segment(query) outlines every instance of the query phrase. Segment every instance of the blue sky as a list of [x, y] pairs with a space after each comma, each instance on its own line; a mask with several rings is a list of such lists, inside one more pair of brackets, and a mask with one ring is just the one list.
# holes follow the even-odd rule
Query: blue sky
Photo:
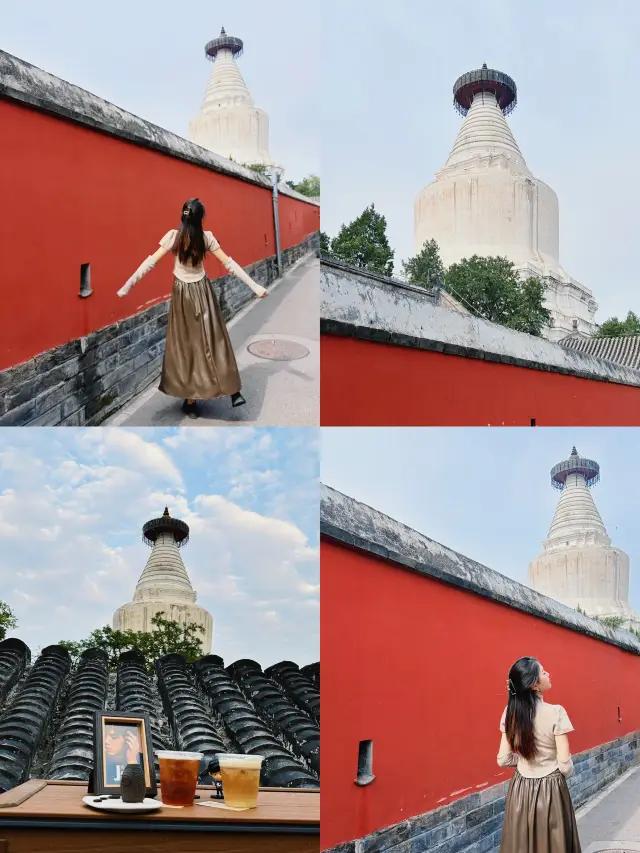
[[312, 428], [242, 429], [35, 429], [5, 428], [0, 434], [0, 597], [14, 609], [20, 623], [12, 634], [24, 640], [33, 651], [60, 640], [78, 640], [111, 621], [112, 613], [131, 598], [150, 551], [141, 543], [141, 528], [148, 519], [161, 515], [165, 506], [191, 526], [190, 542], [181, 552], [200, 604], [211, 612], [214, 622], [213, 652], [222, 656], [227, 664], [244, 657], [258, 660], [265, 667], [285, 658], [303, 665], [319, 659], [318, 431]]
[[324, 483], [412, 527], [432, 539], [525, 584], [529, 562], [541, 552], [560, 494], [550, 486], [549, 469], [569, 455], [574, 443], [580, 453], [600, 463], [602, 480], [593, 489], [593, 496], [614, 546], [627, 552], [631, 560], [630, 601], [635, 610], [640, 612], [640, 536], [636, 495], [640, 474], [637, 428], [403, 428], [323, 428], [321, 476]]
[[203, 53], [206, 42], [218, 36], [221, 28], [244, 40], [245, 54], [237, 61], [256, 105], [268, 113], [270, 120], [270, 152], [286, 169], [285, 179], [297, 180], [319, 169], [319, 137], [317, 109], [319, 74], [319, 26], [316, 2], [241, 0], [213, 3], [201, 0], [180, 4], [159, 0], [111, 0], [110, 4], [71, 0], [31, 0], [27, 3], [0, 0], [0, 48], [79, 86], [151, 122], [186, 137], [190, 120], [198, 113], [212, 66]]
[[530, 4], [506, 0], [460, 0], [451, 4], [426, 0], [323, 0], [322, 84], [321, 89], [323, 193], [322, 228], [332, 236], [373, 201], [388, 220], [388, 233], [398, 261], [413, 254], [413, 208], [415, 197], [445, 163], [462, 120], [452, 107], [452, 86], [460, 75], [485, 63], [515, 78], [520, 105], [508, 120], [530, 169], [558, 193], [560, 213], [560, 259], [567, 272], [592, 290], [600, 307], [597, 320], [639, 308], [636, 255], [640, 177], [638, 162], [639, 109], [629, 84], [640, 77], [640, 3], [612, 0], [606, 3], [544, 0]]

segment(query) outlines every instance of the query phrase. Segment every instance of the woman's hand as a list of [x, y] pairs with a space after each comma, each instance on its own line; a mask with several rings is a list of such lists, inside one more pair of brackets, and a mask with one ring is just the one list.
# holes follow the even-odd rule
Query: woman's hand
[[125, 740], [127, 746], [126, 755], [127, 763], [138, 763], [138, 755], [140, 752], [140, 743], [137, 734], [131, 732], [126, 735]]
[[117, 292], [118, 297], [122, 297], [127, 296], [130, 291], [132, 286], [133, 285], [128, 283], [121, 287]]

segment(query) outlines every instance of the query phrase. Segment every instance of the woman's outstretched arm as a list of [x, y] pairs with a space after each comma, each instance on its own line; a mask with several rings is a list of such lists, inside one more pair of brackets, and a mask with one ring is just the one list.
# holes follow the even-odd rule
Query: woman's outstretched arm
[[161, 247], [154, 254], [147, 257], [140, 266], [117, 293], [118, 296], [122, 297], [128, 294], [132, 287], [158, 263], [164, 256], [168, 254], [169, 250]]
[[269, 294], [264, 287], [253, 281], [241, 267], [218, 246], [212, 252], [225, 268], [230, 273], [251, 288], [258, 298], [262, 298]]
[[512, 752], [512, 750], [508, 740], [506, 734], [502, 733], [499, 749], [497, 757], [497, 762], [500, 767], [504, 767], [517, 766], [518, 762], [518, 755]]
[[558, 764], [560, 770], [565, 777], [570, 777], [574, 772], [574, 768], [571, 755], [568, 736], [567, 734], [560, 734], [555, 736]]

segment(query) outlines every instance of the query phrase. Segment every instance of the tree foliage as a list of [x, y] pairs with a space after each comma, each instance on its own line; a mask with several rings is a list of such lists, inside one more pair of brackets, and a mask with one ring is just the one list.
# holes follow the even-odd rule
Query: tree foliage
[[616, 337], [628, 335], [636, 335], [640, 334], [640, 319], [633, 311], [629, 311], [626, 318], [621, 321], [617, 317], [613, 317], [605, 321], [601, 326], [596, 336], [600, 338], [605, 337]]
[[135, 648], [144, 655], [151, 670], [156, 659], [166, 654], [175, 653], [183, 655], [189, 664], [202, 656], [202, 640], [197, 633], [204, 634], [204, 628], [196, 623], [181, 624], [164, 618], [164, 612], [159, 612], [151, 620], [155, 630], [149, 632], [121, 631], [115, 630], [108, 626], [95, 630], [84, 640], [77, 642], [63, 641], [59, 644], [67, 649], [75, 663], [85, 650], [95, 648], [103, 649], [108, 653], [110, 667], [115, 666], [121, 653]]
[[331, 256], [331, 241], [326, 232], [320, 231], [320, 249], [322, 253], [327, 256]]
[[596, 616], [595, 619], [602, 624], [613, 629], [617, 629], [623, 627], [625, 623], [624, 617], [616, 616]]
[[295, 191], [310, 198], [316, 198], [320, 197], [320, 180], [319, 176], [311, 174], [298, 183], [296, 183], [289, 181], [286, 182], [289, 187]]
[[504, 326], [533, 335], [540, 336], [544, 327], [550, 324], [550, 312], [544, 306], [545, 285], [537, 278], [523, 280], [518, 276], [513, 263], [502, 257], [485, 257], [473, 256], [449, 267], [445, 276], [445, 288], [474, 314]]
[[390, 247], [386, 233], [387, 219], [375, 210], [373, 203], [359, 216], [348, 225], [343, 225], [338, 234], [331, 242], [331, 254], [337, 259], [346, 264], [385, 276], [392, 276], [394, 252]]
[[0, 641], [5, 639], [8, 631], [17, 627], [17, 620], [9, 605], [4, 602], [0, 601]]
[[269, 173], [269, 167], [265, 164], [258, 163], [252, 164], [243, 164], [245, 167], [251, 170], [260, 175], [267, 176]]
[[427, 288], [432, 287], [438, 281], [443, 282], [445, 274], [444, 267], [440, 255], [438, 243], [435, 239], [429, 239], [423, 246], [421, 251], [415, 256], [403, 262], [403, 273], [409, 283]]

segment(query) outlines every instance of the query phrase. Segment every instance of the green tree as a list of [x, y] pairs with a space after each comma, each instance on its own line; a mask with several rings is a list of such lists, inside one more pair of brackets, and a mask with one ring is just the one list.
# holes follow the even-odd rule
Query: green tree
[[323, 255], [331, 255], [331, 242], [329, 237], [325, 232], [321, 231], [320, 234], [320, 249]]
[[436, 280], [444, 281], [444, 267], [440, 256], [438, 242], [434, 239], [429, 239], [423, 246], [421, 251], [415, 256], [402, 264], [403, 272], [409, 283], [427, 288], [432, 287]]
[[512, 262], [502, 257], [485, 257], [473, 256], [449, 267], [445, 276], [445, 288], [474, 314], [504, 326], [533, 335], [540, 336], [543, 328], [550, 323], [550, 313], [544, 306], [545, 285], [537, 278], [520, 279]]
[[17, 627], [17, 620], [9, 605], [4, 602], [0, 601], [0, 641], [5, 639], [8, 631]]
[[67, 649], [75, 662], [86, 649], [99, 648], [105, 650], [108, 654], [110, 666], [114, 668], [121, 653], [135, 648], [144, 655], [151, 671], [155, 659], [166, 654], [175, 653], [183, 655], [189, 664], [202, 656], [202, 640], [197, 633], [204, 634], [204, 628], [196, 623], [181, 624], [164, 618], [164, 612], [159, 612], [151, 620], [155, 630], [150, 632], [118, 631], [108, 626], [93, 631], [87, 639], [77, 642], [63, 641], [59, 644]]
[[373, 204], [348, 225], [343, 225], [338, 234], [331, 242], [331, 253], [339, 260], [349, 265], [387, 276], [391, 276], [393, 272], [394, 251], [390, 248], [386, 233], [386, 218], [375, 210]]
[[601, 326], [596, 336], [600, 338], [607, 337], [615, 337], [640, 334], [640, 319], [634, 312], [629, 311], [625, 320], [620, 321], [617, 317], [613, 317], [605, 321]]
[[320, 197], [320, 177], [312, 174], [308, 176], [298, 183], [296, 183], [289, 181], [286, 182], [289, 187], [295, 191], [310, 198], [316, 198]]

